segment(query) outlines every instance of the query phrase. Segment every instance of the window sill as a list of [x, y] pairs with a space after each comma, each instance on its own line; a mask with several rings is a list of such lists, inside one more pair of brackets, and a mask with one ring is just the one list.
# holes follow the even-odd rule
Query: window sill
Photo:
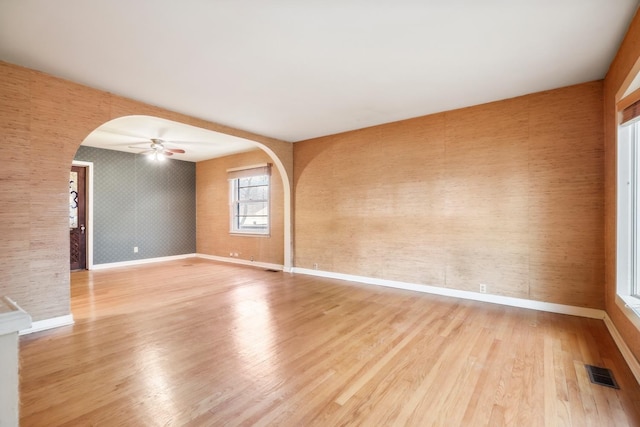
[[263, 234], [263, 233], [240, 232], [239, 232], [232, 232], [228, 233], [232, 236], [243, 237], [271, 237], [270, 233]]
[[634, 326], [640, 331], [640, 299], [635, 298], [630, 296], [622, 295], [617, 294], [616, 297], [616, 303], [621, 310]]

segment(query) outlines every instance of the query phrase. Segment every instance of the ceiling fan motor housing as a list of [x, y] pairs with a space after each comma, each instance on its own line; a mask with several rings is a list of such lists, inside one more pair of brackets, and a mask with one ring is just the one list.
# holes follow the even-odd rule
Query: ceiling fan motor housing
[[157, 151], [161, 151], [164, 150], [164, 147], [160, 140], [156, 139], [151, 139], [152, 142], [151, 143], [150, 148]]

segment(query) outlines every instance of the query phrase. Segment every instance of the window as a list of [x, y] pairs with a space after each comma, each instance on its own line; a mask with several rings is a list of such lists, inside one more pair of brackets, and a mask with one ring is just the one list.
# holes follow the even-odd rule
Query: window
[[640, 164], [640, 149], [638, 148], [640, 139], [640, 120], [635, 120], [624, 124], [619, 128], [617, 154], [617, 292], [626, 305], [640, 315], [640, 285], [639, 281], [640, 269], [640, 184], [639, 180]]
[[230, 185], [230, 217], [231, 221], [230, 232], [234, 233], [268, 235], [270, 231], [270, 165], [259, 165], [254, 167], [239, 169], [232, 169], [227, 171]]

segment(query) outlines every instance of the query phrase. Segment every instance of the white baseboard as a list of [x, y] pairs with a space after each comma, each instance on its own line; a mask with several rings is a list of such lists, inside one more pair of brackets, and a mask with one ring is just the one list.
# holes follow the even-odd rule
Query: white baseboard
[[73, 314], [68, 315], [36, 321], [33, 321], [31, 327], [23, 330], [19, 331], [19, 335], [23, 335], [55, 328], [63, 326], [73, 325], [74, 323]]
[[635, 357], [620, 334], [615, 325], [608, 315], [605, 312], [604, 322], [609, 332], [632, 372], [637, 382], [640, 384], [640, 363]]
[[195, 257], [197, 254], [192, 253], [190, 254], [183, 254], [179, 255], [162, 257], [141, 259], [119, 262], [99, 264], [95, 264], [92, 266], [92, 270], [98, 270], [114, 268], [132, 266], [140, 265], [144, 264], [160, 262], [176, 260]]
[[466, 291], [435, 286], [425, 285], [389, 280], [309, 269], [300, 268], [294, 267], [292, 272], [297, 273], [374, 285], [389, 287], [458, 298], [524, 308], [555, 313], [572, 315], [590, 318], [600, 319], [604, 319], [605, 315], [605, 311], [603, 310], [544, 302], [532, 300]]
[[206, 259], [222, 262], [236, 264], [258, 267], [260, 268], [276, 270], [281, 271], [285, 270], [283, 265], [268, 263], [253, 261], [245, 260], [236, 258], [228, 257], [223, 257], [197, 253], [199, 254], [195, 254], [196, 257]]

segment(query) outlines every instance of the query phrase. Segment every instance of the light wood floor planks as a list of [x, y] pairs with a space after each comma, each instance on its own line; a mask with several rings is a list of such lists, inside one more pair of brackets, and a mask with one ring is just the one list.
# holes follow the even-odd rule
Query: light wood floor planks
[[[72, 309], [76, 325], [21, 337], [21, 426], [351, 426], [640, 426], [640, 389], [601, 321], [467, 301], [385, 288], [190, 259], [159, 264], [72, 274]], [[584, 363], [611, 368], [622, 389], [616, 390], [589, 383]]]

